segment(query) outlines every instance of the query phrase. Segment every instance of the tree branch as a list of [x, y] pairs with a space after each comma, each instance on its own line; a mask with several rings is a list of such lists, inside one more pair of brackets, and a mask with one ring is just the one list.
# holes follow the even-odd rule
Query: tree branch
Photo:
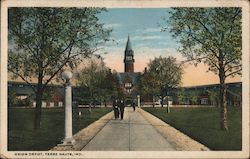
[[210, 58], [208, 58], [210, 63], [212, 63], [219, 71], [219, 66], [214, 62], [215, 61]]
[[239, 70], [232, 72], [227, 75], [224, 76], [227, 77], [238, 73], [243, 70], [242, 69], [241, 67]]
[[202, 42], [200, 41], [202, 40], [200, 40], [193, 35], [195, 34], [191, 32], [191, 28], [188, 26], [189, 27], [189, 31], [185, 31], [187, 34], [191, 36], [191, 38], [192, 38], [196, 41], [201, 44], [207, 49], [211, 51], [214, 55], [215, 56], [218, 58], [217, 53], [204, 43]]
[[[45, 82], [44, 87], [54, 78], [54, 75], [55, 77], [57, 73], [64, 67], [67, 62], [69, 62], [69, 59], [74, 57], [79, 55], [70, 56], [70, 53], [68, 55], [68, 56], [65, 61], [60, 65], [62, 66], [58, 66], [60, 67], [51, 75], [49, 79]], [[71, 46], [69, 53], [72, 49], [72, 48]]]
[[[200, 20], [196, 19], [195, 18], [196, 21], [202, 25], [202, 26], [211, 36], [212, 38], [214, 36], [211, 32], [205, 25], [206, 24], [203, 24]], [[218, 44], [217, 47], [219, 47]], [[214, 38], [214, 40], [215, 40], [215, 39]], [[217, 41], [217, 40], [216, 39], [216, 41]], [[216, 44], [216, 43], [215, 42], [215, 44]]]
[[240, 58], [236, 57], [228, 61], [225, 61], [227, 62], [223, 65], [228, 65], [229, 64], [235, 60], [239, 59]]
[[20, 74], [12, 70], [8, 70], [19, 77], [29, 85], [36, 94], [36, 88], [35, 90], [32, 86], [32, 83], [31, 83], [27, 80]]
[[229, 71], [230, 70], [234, 69], [235, 68], [241, 67], [243, 65], [239, 64], [241, 65], [237, 65], [230, 67], [228, 67], [225, 71], [225, 73]]

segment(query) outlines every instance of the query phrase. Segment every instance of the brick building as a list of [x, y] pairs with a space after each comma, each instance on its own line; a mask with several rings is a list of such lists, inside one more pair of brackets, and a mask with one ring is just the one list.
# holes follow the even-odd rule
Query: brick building
[[139, 81], [141, 74], [140, 72], [134, 72], [134, 63], [135, 61], [134, 56], [134, 52], [132, 48], [132, 44], [131, 43], [129, 35], [128, 38], [125, 49], [124, 54], [124, 61], [123, 59], [124, 65], [124, 72], [121, 72], [117, 73], [117, 78], [119, 82], [121, 88], [126, 98], [134, 98], [137, 96], [138, 92], [136, 87]]

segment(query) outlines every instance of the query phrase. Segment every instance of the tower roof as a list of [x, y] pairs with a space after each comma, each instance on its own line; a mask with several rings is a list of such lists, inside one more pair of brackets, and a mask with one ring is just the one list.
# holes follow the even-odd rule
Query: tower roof
[[129, 35], [128, 38], [125, 51], [133, 50], [132, 49], [132, 47]]

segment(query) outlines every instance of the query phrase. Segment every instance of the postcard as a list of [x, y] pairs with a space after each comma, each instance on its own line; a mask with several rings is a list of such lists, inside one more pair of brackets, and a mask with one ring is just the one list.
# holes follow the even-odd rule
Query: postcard
[[59, 0], [2, 0], [1, 5], [1, 105], [0, 109], [1, 117], [1, 132], [0, 149], [1, 158], [249, 158], [249, 32], [249, 1], [223, 0], [176, 0], [109, 0], [105, 1], [99, 0]]

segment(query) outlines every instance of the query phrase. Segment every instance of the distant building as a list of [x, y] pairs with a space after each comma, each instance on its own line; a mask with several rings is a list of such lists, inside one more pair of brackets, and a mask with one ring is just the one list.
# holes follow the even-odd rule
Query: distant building
[[141, 74], [140, 72], [134, 72], [134, 63], [135, 61], [134, 56], [134, 52], [132, 48], [132, 44], [131, 43], [129, 35], [127, 40], [126, 47], [124, 53], [124, 61], [123, 59], [124, 65], [124, 72], [121, 72], [117, 73], [117, 77], [121, 88], [126, 98], [134, 98], [138, 93], [136, 86], [138, 84]]
[[[218, 84], [211, 84], [209, 85], [194, 86], [188, 87], [184, 87], [172, 90], [171, 94], [173, 97], [173, 104], [178, 105], [208, 105], [217, 106], [219, 103], [219, 98], [220, 85]], [[241, 106], [242, 104], [242, 82], [235, 82], [233, 83], [228, 83], [226, 84], [227, 90], [226, 97], [228, 106]], [[178, 93], [182, 93], [182, 98], [178, 98]]]
[[[30, 85], [26, 83], [22, 82], [17, 82], [9, 81], [8, 84], [8, 106], [11, 107], [18, 107], [22, 106], [29, 107], [35, 107], [36, 103], [35, 102], [35, 93], [33, 89], [35, 89], [36, 85], [37, 84], [32, 84]], [[48, 85], [43, 97], [42, 102], [42, 106], [43, 108], [48, 107], [62, 107], [64, 102], [64, 90], [63, 86], [59, 85]], [[14, 101], [15, 99], [15, 103]]]

